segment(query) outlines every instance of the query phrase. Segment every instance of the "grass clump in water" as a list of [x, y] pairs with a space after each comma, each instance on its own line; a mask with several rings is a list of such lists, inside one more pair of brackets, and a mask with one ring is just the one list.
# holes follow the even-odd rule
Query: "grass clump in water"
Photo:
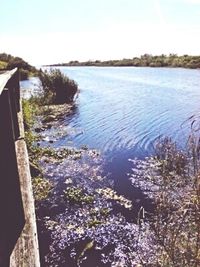
[[49, 196], [53, 187], [53, 183], [48, 180], [42, 177], [36, 177], [32, 180], [33, 190], [34, 196], [36, 201], [41, 201], [47, 199]]
[[94, 199], [94, 197], [86, 193], [83, 189], [79, 187], [71, 186], [72, 187], [68, 187], [67, 189], [63, 191], [64, 195], [64, 196], [70, 203], [79, 204], [89, 204], [93, 203]]

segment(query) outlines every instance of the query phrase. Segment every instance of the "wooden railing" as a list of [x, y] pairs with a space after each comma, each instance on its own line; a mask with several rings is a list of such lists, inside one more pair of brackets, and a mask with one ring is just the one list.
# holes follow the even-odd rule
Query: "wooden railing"
[[0, 72], [0, 266], [5, 267], [10, 265], [10, 256], [20, 235], [25, 223], [23, 206], [20, 186], [15, 143], [20, 137], [20, 133], [18, 119], [18, 113], [20, 109], [19, 73], [17, 69], [13, 69], [15, 70]]

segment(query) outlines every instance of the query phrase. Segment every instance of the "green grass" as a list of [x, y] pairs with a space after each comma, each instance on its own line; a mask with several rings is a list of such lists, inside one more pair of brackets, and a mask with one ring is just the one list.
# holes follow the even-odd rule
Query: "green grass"
[[6, 69], [7, 65], [7, 63], [3, 61], [0, 61], [0, 70], [5, 69]]

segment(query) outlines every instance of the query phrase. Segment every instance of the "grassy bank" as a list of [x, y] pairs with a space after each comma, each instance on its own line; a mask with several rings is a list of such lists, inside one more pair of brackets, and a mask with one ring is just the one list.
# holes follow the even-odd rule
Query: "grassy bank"
[[12, 70], [10, 69], [18, 68], [19, 70], [20, 76], [20, 80], [24, 80], [28, 79], [29, 76], [33, 76], [38, 75], [38, 70], [33, 66], [32, 66], [20, 57], [15, 57], [9, 54], [4, 53], [0, 53], [0, 70], [3, 69]]
[[[46, 199], [49, 195], [52, 188], [52, 184], [44, 178], [43, 172], [39, 165], [39, 159], [44, 156], [48, 156], [57, 159], [59, 159], [67, 155], [72, 152], [66, 149], [58, 152], [48, 147], [46, 148], [39, 147], [38, 143], [40, 139], [40, 133], [46, 129], [50, 129], [55, 121], [57, 121], [68, 114], [72, 112], [74, 106], [73, 99], [76, 92], [77, 94], [78, 87], [75, 82], [64, 75], [58, 70], [52, 70], [48, 73], [40, 70], [39, 75], [42, 84], [41, 93], [39, 96], [31, 97], [30, 99], [22, 101], [24, 122], [25, 133], [25, 137], [28, 148], [30, 161], [30, 165], [31, 173], [34, 178], [33, 182], [33, 186], [35, 194], [35, 199], [39, 200]], [[68, 105], [62, 104], [68, 102]]]

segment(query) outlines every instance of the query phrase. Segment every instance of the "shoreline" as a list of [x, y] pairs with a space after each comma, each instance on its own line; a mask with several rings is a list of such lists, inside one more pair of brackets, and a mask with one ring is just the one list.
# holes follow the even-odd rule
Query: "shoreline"
[[116, 68], [146, 68], [157, 69], [155, 68], [164, 69], [180, 69], [195, 70], [199, 70], [200, 68], [200, 67], [196, 68], [191, 68], [183, 67], [179, 66], [181, 67], [165, 66], [157, 66], [153, 67], [149, 66], [133, 66], [129, 65], [125, 66], [117, 65], [109, 65], [111, 66], [105, 65], [99, 65], [101, 66], [95, 65], [68, 65], [57, 64], [53, 65], [42, 65], [42, 67], [51, 67], [49, 68], [54, 67], [81, 67], [85, 68], [90, 67], [96, 67], [113, 68], [111, 67]]
[[79, 62], [78, 60], [71, 61], [67, 63], [61, 63], [45, 65], [43, 66], [73, 66], [82, 67], [80, 66], [88, 67], [92, 66], [101, 67], [150, 67], [154, 68], [159, 67], [180, 68], [178, 67], [189, 69], [199, 69], [200, 67], [200, 56], [193, 56], [187, 55], [179, 56], [176, 54], [163, 55], [165, 54], [154, 56], [150, 54], [145, 54], [139, 57], [138, 57], [119, 59], [114, 59], [102, 61], [100, 60], [91, 60]]
[[[43, 178], [33, 178], [34, 189], [36, 202], [36, 213], [38, 218], [39, 236], [41, 251], [44, 263], [47, 263], [44, 259], [46, 258], [49, 264], [61, 264], [62, 260], [68, 262], [72, 261], [74, 265], [82, 261], [86, 254], [91, 253], [95, 255], [95, 262], [99, 262], [101, 267], [102, 253], [112, 256], [117, 246], [124, 246], [123, 243], [128, 241], [124, 238], [132, 228], [131, 240], [135, 240], [139, 230], [137, 224], [126, 219], [125, 215], [122, 215], [121, 210], [124, 209], [134, 214], [134, 203], [123, 195], [119, 195], [113, 188], [112, 182], [106, 176], [102, 176], [102, 169], [103, 160], [98, 151], [85, 147], [78, 149], [74, 147], [70, 148], [56, 148], [52, 146], [54, 142], [51, 138], [44, 144], [42, 144], [38, 147], [45, 150], [38, 159], [39, 167], [42, 171]], [[39, 134], [42, 134], [37, 141], [37, 146], [46, 134], [62, 125], [63, 117], [67, 116], [72, 113], [63, 114], [62, 111], [59, 116], [49, 121], [45, 121], [40, 117], [43, 129]], [[104, 242], [101, 236], [102, 231], [111, 232], [106, 238], [106, 243], [111, 245], [112, 249], [104, 252]], [[92, 259], [91, 255], [88, 255], [88, 265]], [[64, 243], [64, 248], [60, 250], [60, 246]], [[54, 251], [55, 259], [50, 252]], [[111, 241], [113, 236], [115, 236], [115, 241]], [[125, 236], [122, 241], [120, 235]], [[103, 261], [108, 263], [109, 261], [105, 259]], [[62, 257], [65, 252], [65, 259]], [[45, 251], [50, 251], [45, 254]], [[68, 230], [66, 233], [66, 226]], [[65, 241], [66, 237], [68, 241]]]

